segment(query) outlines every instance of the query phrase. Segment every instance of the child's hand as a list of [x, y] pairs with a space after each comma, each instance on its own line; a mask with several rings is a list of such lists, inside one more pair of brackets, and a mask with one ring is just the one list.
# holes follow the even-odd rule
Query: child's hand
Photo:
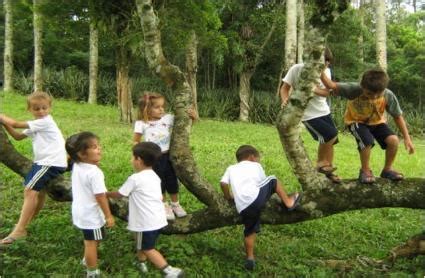
[[410, 138], [406, 140], [405, 138], [404, 142], [405, 148], [408, 153], [409, 154], [413, 154], [415, 151], [413, 143], [410, 139]]
[[115, 221], [113, 216], [109, 216], [111, 217], [107, 217], [106, 220], [106, 227], [110, 228], [114, 226], [115, 225]]
[[199, 117], [197, 113], [194, 108], [190, 108], [188, 111], [189, 117], [194, 121], [199, 119]]

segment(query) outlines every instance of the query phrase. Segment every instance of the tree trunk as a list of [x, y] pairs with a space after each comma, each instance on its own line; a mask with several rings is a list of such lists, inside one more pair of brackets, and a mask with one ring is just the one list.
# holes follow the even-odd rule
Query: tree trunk
[[386, 6], [385, 1], [374, 1], [376, 16], [376, 55], [378, 64], [383, 70], [387, 71], [387, 60], [386, 39], [386, 15], [385, 17], [386, 10]]
[[43, 21], [40, 6], [43, 2], [43, 0], [33, 0], [33, 19], [34, 41], [34, 91], [39, 91], [43, 90], [43, 81], [42, 70], [43, 70], [42, 66], [43, 60], [42, 35]]
[[98, 71], [98, 31], [94, 23], [90, 21], [90, 50], [89, 79], [90, 77], [89, 92], [88, 103], [92, 104], [96, 104], [97, 100], [97, 93]]
[[249, 120], [250, 104], [250, 81], [252, 76], [252, 72], [247, 71], [243, 71], [240, 75], [239, 89], [240, 107], [240, 111], [239, 120], [243, 122], [248, 122]]
[[301, 63], [303, 62], [304, 42], [305, 24], [304, 9], [304, 2], [303, 0], [299, 0], [297, 4], [298, 23], [297, 30], [298, 30], [297, 35], [297, 63]]
[[13, 0], [4, 0], [5, 24], [5, 35], [4, 40], [5, 38], [4, 53], [4, 91], [11, 91], [14, 89], [13, 86], [13, 49], [14, 45], [13, 44], [13, 29], [14, 31], [13, 22], [13, 5], [12, 7]]
[[360, 25], [360, 33], [358, 39], [359, 59], [361, 65], [364, 65], [364, 42], [363, 31], [365, 27], [364, 22], [364, 0], [360, 0], [359, 3], [358, 13], [359, 17]]
[[117, 74], [116, 78], [117, 88], [117, 96], [118, 106], [120, 110], [120, 120], [127, 123], [132, 123], [132, 108], [131, 85], [129, 77], [129, 59], [130, 55], [128, 50], [123, 46], [118, 46], [116, 53], [116, 68]]
[[198, 40], [195, 31], [192, 31], [190, 37], [186, 51], [186, 65], [187, 77], [190, 87], [191, 87], [193, 107], [193, 108], [197, 114], [198, 113], [197, 98], [197, 76], [198, 60], [197, 56], [198, 46]]

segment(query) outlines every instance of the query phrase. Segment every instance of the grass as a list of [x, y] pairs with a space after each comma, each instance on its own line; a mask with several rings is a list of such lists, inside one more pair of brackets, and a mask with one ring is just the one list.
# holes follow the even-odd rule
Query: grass
[[[411, 236], [425, 230], [425, 219], [423, 210], [395, 208], [350, 211], [318, 220], [289, 225], [264, 225], [256, 245], [257, 269], [251, 274], [243, 270], [243, 259], [242, 226], [222, 228], [192, 235], [162, 235], [157, 246], [172, 265], [184, 268], [189, 277], [301, 277], [358, 276], [423, 277], [425, 273], [425, 256], [398, 260], [388, 272], [382, 272], [380, 268], [361, 264], [355, 258], [362, 256], [377, 259], [383, 259], [391, 248], [404, 242]], [[56, 277], [81, 277], [85, 271], [79, 264], [83, 249], [81, 232], [71, 225], [70, 204], [48, 200], [41, 214], [30, 225], [28, 239], [20, 241], [1, 253], [0, 276], [5, 277], [51, 276]], [[191, 146], [200, 171], [205, 178], [218, 189], [218, 182], [227, 165], [234, 163], [234, 151], [240, 144], [251, 144], [257, 146], [262, 155], [262, 163], [267, 173], [274, 174], [283, 180], [288, 192], [299, 190], [299, 186], [283, 154], [276, 129], [272, 126], [204, 119], [192, 127]], [[118, 110], [114, 107], [90, 105], [62, 100], [55, 100], [52, 114], [65, 136], [84, 130], [89, 130], [100, 136], [104, 154], [101, 165], [105, 175], [109, 190], [117, 189], [131, 173], [130, 154], [132, 126], [118, 122]], [[108, 232], [108, 237], [100, 246], [100, 267], [107, 277], [138, 277], [134, 262], [134, 243], [131, 235], [126, 229], [126, 223], [118, 219], [116, 227]], [[17, 220], [22, 202], [22, 178], [0, 164], [0, 236], [6, 236]], [[354, 140], [350, 135], [340, 134], [340, 142], [336, 147], [336, 162], [339, 175], [345, 178], [354, 178], [358, 175], [359, 162]], [[415, 138], [416, 154], [409, 157], [401, 147], [394, 166], [407, 176], [416, 177], [425, 177], [424, 165], [425, 139]], [[0, 112], [22, 120], [30, 119], [23, 96], [7, 93], [0, 97]], [[189, 212], [203, 206], [182, 187], [181, 192], [181, 202]], [[327, 267], [322, 262], [330, 259], [354, 262], [351, 270], [340, 270]], [[378, 175], [383, 163], [383, 151], [374, 147], [371, 161], [373, 169]], [[18, 150], [31, 158], [31, 140], [12, 142]], [[316, 144], [305, 131], [304, 141], [311, 158], [315, 158]], [[160, 277], [160, 272], [151, 270], [148, 277]]]

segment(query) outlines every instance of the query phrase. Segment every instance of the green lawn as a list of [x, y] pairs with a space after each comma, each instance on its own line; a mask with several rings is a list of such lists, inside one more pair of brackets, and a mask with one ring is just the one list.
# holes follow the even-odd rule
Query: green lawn
[[[289, 225], [264, 225], [256, 246], [257, 267], [252, 277], [305, 277], [362, 276], [423, 277], [425, 273], [425, 256], [399, 260], [388, 272], [382, 272], [380, 268], [361, 264], [356, 257], [383, 259], [391, 248], [403, 242], [411, 236], [425, 230], [424, 211], [408, 209], [383, 208], [348, 212], [318, 220]], [[18, 242], [6, 250], [1, 250], [0, 277], [56, 276], [82, 277], [85, 271], [79, 264], [83, 252], [82, 235], [71, 223], [70, 204], [49, 200], [40, 216], [30, 225], [28, 238]], [[299, 186], [284, 156], [277, 132], [273, 126], [204, 119], [194, 125], [191, 140], [192, 149], [200, 171], [205, 178], [219, 190], [218, 182], [228, 164], [234, 163], [234, 152], [240, 144], [252, 144], [260, 150], [264, 167], [267, 173], [276, 175], [283, 181], [288, 191], [300, 190]], [[186, 236], [179, 235], [161, 236], [158, 247], [172, 265], [184, 268], [189, 277], [199, 276], [212, 277], [243, 277], [249, 275], [243, 268], [244, 253], [241, 226], [234, 226]], [[52, 114], [65, 136], [84, 130], [90, 130], [100, 137], [104, 155], [101, 165], [106, 177], [109, 190], [118, 188], [131, 173], [130, 158], [132, 126], [118, 122], [118, 112], [116, 107], [95, 106], [63, 100], [55, 100]], [[116, 228], [109, 231], [107, 240], [102, 243], [100, 250], [100, 267], [104, 274], [110, 277], [137, 277], [138, 273], [133, 265], [135, 259], [132, 235], [125, 229], [126, 223], [118, 219]], [[6, 236], [18, 218], [22, 201], [22, 178], [0, 164], [0, 236]], [[336, 147], [335, 163], [338, 167], [338, 174], [344, 178], [354, 178], [358, 176], [359, 160], [354, 140], [350, 135], [340, 134], [340, 142]], [[410, 177], [425, 177], [425, 140], [415, 138], [416, 155], [407, 156], [402, 144], [394, 167]], [[0, 112], [22, 120], [31, 119], [27, 111], [25, 98], [14, 93], [0, 96]], [[181, 202], [189, 212], [203, 206], [182, 187]], [[324, 260], [350, 260], [353, 264], [350, 270], [332, 269], [324, 265]], [[377, 176], [383, 164], [383, 151], [376, 147], [373, 151], [371, 164]], [[31, 158], [31, 143], [29, 139], [13, 143], [19, 151]], [[305, 131], [303, 137], [310, 157], [314, 158], [317, 145]], [[152, 267], [149, 276], [159, 277], [160, 273]]]

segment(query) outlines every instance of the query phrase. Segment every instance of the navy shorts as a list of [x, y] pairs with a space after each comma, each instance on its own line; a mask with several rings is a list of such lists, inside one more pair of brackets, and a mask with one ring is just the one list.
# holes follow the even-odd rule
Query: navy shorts
[[162, 193], [168, 192], [170, 194], [177, 194], [179, 190], [178, 189], [178, 182], [176, 174], [171, 162], [169, 158], [169, 153], [163, 153], [160, 158], [154, 166], [153, 169], [158, 176], [160, 177], [161, 181], [161, 185]]
[[244, 236], [246, 237], [254, 233], [260, 233], [260, 219], [261, 213], [271, 196], [276, 190], [277, 180], [272, 178], [268, 183], [261, 187], [258, 195], [256, 199], [246, 208], [240, 212], [242, 218], [242, 222], [245, 226], [244, 231]]
[[24, 185], [29, 189], [37, 191], [41, 191], [47, 184], [51, 180], [65, 172], [66, 168], [53, 166], [40, 165], [33, 163], [31, 168], [29, 172], [26, 176], [24, 181]]
[[136, 249], [139, 250], [148, 250], [155, 249], [155, 247], [156, 241], [160, 234], [161, 230], [162, 229], [157, 230], [140, 232], [136, 232]]
[[[324, 116], [305, 121], [303, 121], [303, 123], [306, 127], [309, 132], [315, 140], [322, 144], [329, 142], [329, 141], [337, 136], [338, 132], [338, 131], [334, 123], [330, 114]], [[337, 139], [334, 144], [338, 143], [338, 139]]]
[[105, 237], [106, 236], [104, 227], [100, 227], [102, 228], [94, 229], [81, 229], [81, 232], [82, 230], [84, 236], [84, 240], [103, 240]]
[[369, 146], [374, 146], [374, 138], [378, 142], [382, 149], [386, 149], [387, 145], [386, 146], [385, 140], [388, 136], [395, 135], [395, 134], [389, 127], [386, 123], [375, 125], [368, 125], [360, 123], [354, 123], [350, 125], [349, 124], [348, 128], [355, 138], [358, 146], [358, 149], [361, 150]]

